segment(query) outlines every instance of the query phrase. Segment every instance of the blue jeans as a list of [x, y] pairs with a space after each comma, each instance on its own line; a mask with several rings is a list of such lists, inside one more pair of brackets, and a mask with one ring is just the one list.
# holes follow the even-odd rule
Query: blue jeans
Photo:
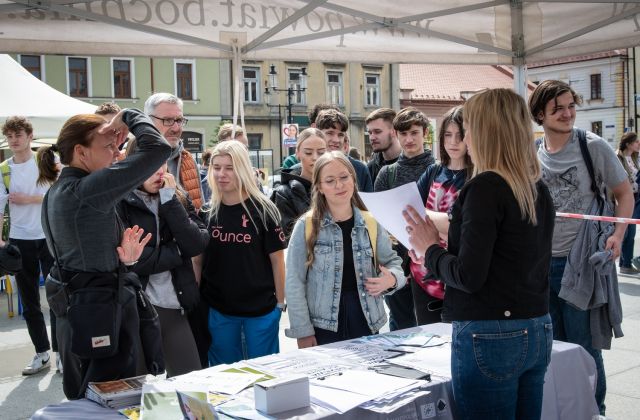
[[[211, 336], [211, 344], [209, 350], [209, 362], [210, 366], [221, 364], [230, 364], [245, 359], [249, 359], [277, 353], [279, 352], [279, 324], [282, 311], [278, 307], [266, 315], [255, 317], [245, 317], [225, 315], [209, 307], [209, 329]], [[244, 344], [242, 338], [244, 332]]]
[[540, 317], [528, 319], [468, 321], [453, 321], [452, 326], [452, 349], [451, 366], [453, 391], [459, 419], [540, 419], [542, 407], [544, 377], [550, 360], [553, 338], [551, 319], [548, 314]]
[[[633, 257], [635, 236], [636, 234], [636, 224], [628, 224], [625, 233], [623, 241], [621, 245], [621, 253], [619, 263], [619, 267], [625, 267], [630, 268]], [[636, 200], [633, 212], [632, 218], [636, 219], [640, 218], [640, 201]]]
[[601, 415], [605, 412], [606, 379], [602, 354], [601, 350], [593, 348], [590, 326], [590, 311], [579, 310], [558, 296], [561, 286], [561, 282], [567, 259], [566, 257], [553, 257], [551, 261], [551, 265], [549, 277], [550, 285], [550, 313], [553, 324], [554, 339], [581, 345], [594, 359], [596, 364], [597, 374], [596, 392], [595, 396]]

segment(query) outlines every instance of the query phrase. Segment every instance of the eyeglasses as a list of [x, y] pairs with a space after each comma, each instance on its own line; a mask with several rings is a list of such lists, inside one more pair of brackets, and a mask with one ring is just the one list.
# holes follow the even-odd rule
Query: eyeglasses
[[342, 185], [343, 185], [353, 181], [351, 175], [345, 175], [335, 178], [328, 178], [321, 182], [333, 188], [337, 187], [337, 183], [339, 180]]
[[184, 118], [185, 117], [177, 118], [162, 118], [152, 115], [150, 115], [151, 117], [162, 121], [163, 125], [168, 127], [172, 126], [176, 123], [180, 126], [186, 126], [188, 119]]

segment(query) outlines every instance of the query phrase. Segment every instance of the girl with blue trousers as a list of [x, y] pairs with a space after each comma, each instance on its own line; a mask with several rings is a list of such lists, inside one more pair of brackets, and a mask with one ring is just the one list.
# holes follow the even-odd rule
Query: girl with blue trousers
[[[355, 170], [342, 152], [328, 152], [321, 156], [314, 165], [312, 181], [312, 199], [309, 218], [305, 214], [296, 222], [289, 242], [285, 288], [289, 310], [290, 328], [285, 331], [286, 336], [297, 339], [299, 349], [374, 334], [387, 322], [382, 296], [403, 287], [406, 281], [401, 265], [401, 259], [391, 247], [389, 236], [378, 223], [375, 242], [371, 240], [364, 214], [366, 207], [358, 195]], [[311, 223], [309, 234], [305, 232], [307, 223]], [[375, 252], [371, 247], [375, 243]]]
[[450, 212], [450, 225], [448, 233], [448, 251], [441, 247], [437, 229], [428, 217], [423, 220], [411, 206], [404, 213], [414, 260], [422, 254], [427, 268], [446, 284], [442, 319], [452, 323], [451, 373], [454, 396], [460, 419], [540, 419], [544, 378], [550, 358], [553, 338], [552, 323], [549, 314], [549, 285], [548, 278], [555, 211], [549, 191], [541, 181], [541, 169], [536, 155], [530, 117], [524, 100], [513, 91], [506, 89], [486, 90], [474, 96], [464, 106], [465, 142], [474, 165], [473, 174], [462, 189]]

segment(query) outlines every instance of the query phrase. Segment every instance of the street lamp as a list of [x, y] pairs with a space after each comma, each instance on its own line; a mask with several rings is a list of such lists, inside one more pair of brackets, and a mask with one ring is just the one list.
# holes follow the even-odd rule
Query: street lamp
[[265, 87], [265, 94], [270, 95], [271, 92], [287, 92], [287, 101], [288, 123], [293, 124], [292, 106], [293, 108], [293, 94], [305, 92], [307, 89], [306, 85], [307, 79], [306, 67], [301, 67], [300, 80], [300, 87], [294, 88], [290, 86], [285, 89], [278, 88], [277, 77], [278, 75], [275, 68], [275, 64], [270, 66], [269, 77], [269, 83], [270, 87]]
[[[278, 88], [277, 73], [273, 63], [270, 67], [268, 84], [265, 88], [265, 94], [267, 98], [270, 98], [271, 94], [274, 93], [286, 92], [287, 96], [287, 103], [286, 107], [288, 115], [288, 124], [293, 124], [293, 117], [292, 113], [293, 103], [293, 96], [297, 93], [305, 92], [307, 88], [307, 78], [306, 67], [302, 67], [299, 76], [300, 86], [296, 88], [290, 86], [285, 89]], [[282, 127], [279, 127], [280, 135], [280, 150], [281, 160], [284, 159], [283, 148]], [[273, 104], [268, 104], [268, 106], [273, 107], [278, 106], [278, 121], [282, 122], [281, 109], [282, 105], [278, 103], [277, 105]]]

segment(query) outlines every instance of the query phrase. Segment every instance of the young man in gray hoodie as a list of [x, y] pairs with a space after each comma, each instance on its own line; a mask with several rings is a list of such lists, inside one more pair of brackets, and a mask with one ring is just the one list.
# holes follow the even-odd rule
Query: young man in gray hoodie
[[[404, 109], [397, 114], [393, 121], [393, 125], [402, 150], [398, 159], [395, 163], [381, 167], [374, 184], [374, 191], [385, 191], [412, 182], [416, 182], [429, 166], [435, 162], [430, 150], [425, 150], [424, 141], [428, 131], [429, 122], [426, 116], [416, 108], [410, 107]], [[406, 286], [389, 296], [385, 296], [386, 303], [390, 310], [389, 325], [391, 331], [416, 326], [417, 322], [414, 310], [412, 290], [408, 281]], [[403, 268], [407, 277], [410, 273], [409, 268], [409, 259], [407, 251], [402, 245], [398, 244], [393, 246], [403, 260]]]

